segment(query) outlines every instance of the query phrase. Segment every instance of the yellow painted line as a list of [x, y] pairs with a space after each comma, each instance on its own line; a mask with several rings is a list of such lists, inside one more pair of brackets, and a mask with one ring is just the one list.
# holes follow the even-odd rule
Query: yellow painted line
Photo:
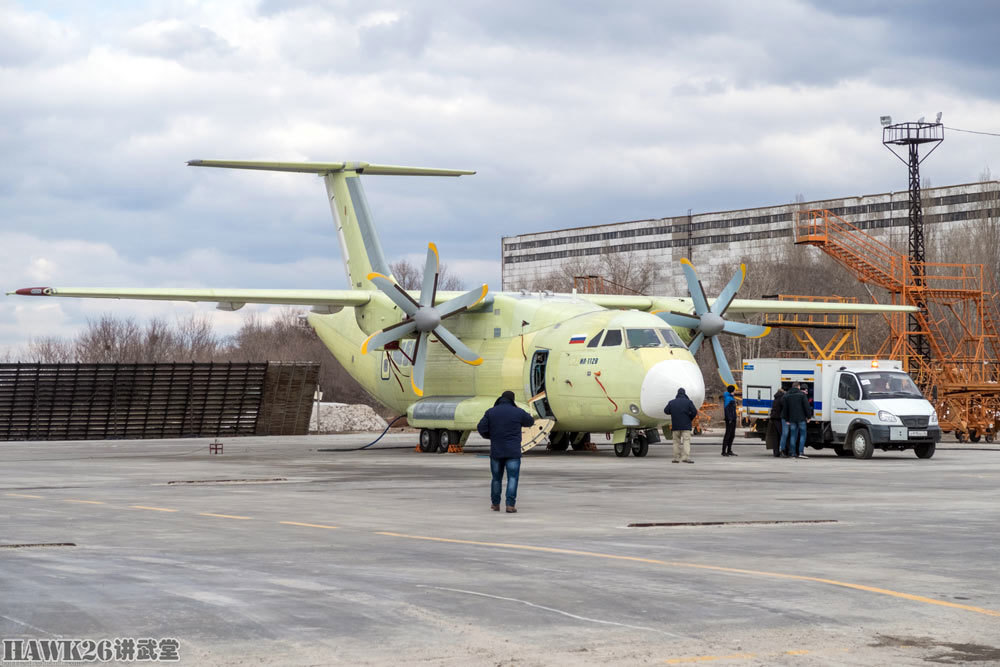
[[234, 519], [243, 520], [251, 520], [252, 517], [232, 515], [219, 514], [211, 513], [198, 513], [202, 516], [208, 516], [213, 517]]
[[164, 512], [177, 512], [178, 510], [174, 509], [155, 507], [150, 506], [132, 505], [131, 508], [146, 510]]
[[765, 571], [761, 571], [693, 563], [672, 561], [577, 550], [505, 543], [486, 542], [404, 534], [392, 532], [376, 532], [375, 534], [401, 538], [481, 546], [539, 552], [581, 556], [642, 563], [678, 568], [687, 568], [808, 582], [813, 582], [879, 594], [922, 603], [958, 609], [1000, 618], [1000, 611], [968, 605], [885, 589], [824, 578]]
[[290, 521], [280, 521], [281, 524], [299, 526], [316, 528], [333, 529], [338, 529], [338, 527], [334, 526], [318, 524], [306, 523]]
[[25, 498], [42, 499], [44, 496], [26, 494], [10, 493], [6, 493], [5, 496]]
[[757, 654], [747, 653], [739, 653], [735, 654], [715, 656], [697, 656], [677, 658], [668, 659], [664, 661], [667, 664], [679, 664], [704, 662], [733, 659], [745, 659], [757, 657]]
[[837, 414], [848, 414], [861, 415], [876, 416], [876, 413], [868, 412], [852, 411], [838, 410], [833, 411]]
[[64, 503], [65, 502], [84, 504], [103, 505], [107, 503], [99, 501], [82, 500], [74, 499], [64, 499]]

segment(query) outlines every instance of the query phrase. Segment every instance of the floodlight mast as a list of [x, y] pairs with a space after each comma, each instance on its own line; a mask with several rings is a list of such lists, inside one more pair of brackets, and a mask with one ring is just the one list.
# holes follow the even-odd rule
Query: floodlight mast
[[[919, 121], [891, 124], [891, 117], [882, 117], [883, 127], [883, 144], [904, 163], [908, 165], [909, 175], [909, 258], [915, 286], [922, 286], [924, 282], [925, 244], [919, 166], [943, 141], [943, 126], [940, 121], [942, 113], [938, 113], [935, 123], [924, 122], [923, 116]], [[924, 335], [920, 331], [917, 318], [912, 314], [908, 316], [910, 326], [912, 346], [917, 353], [927, 359], [931, 356], [930, 346]], [[907, 146], [908, 159], [903, 158], [893, 146]], [[931, 144], [930, 148], [921, 159], [918, 148], [925, 144]], [[926, 304], [921, 296], [916, 299], [916, 305], [926, 312]]]

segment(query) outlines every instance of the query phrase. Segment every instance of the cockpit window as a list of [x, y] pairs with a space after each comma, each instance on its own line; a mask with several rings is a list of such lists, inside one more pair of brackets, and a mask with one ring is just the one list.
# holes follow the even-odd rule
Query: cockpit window
[[598, 347], [601, 337], [605, 330], [601, 330], [588, 342], [587, 347], [592, 348]]
[[660, 347], [664, 346], [661, 339], [653, 328], [641, 328], [637, 329], [626, 329], [627, 347], [631, 348]]
[[622, 342], [622, 333], [620, 329], [611, 329], [606, 332], [602, 345], [603, 347], [612, 346], [619, 346]]
[[687, 348], [678, 334], [671, 328], [662, 328], [658, 330], [667, 345], [671, 347], [676, 347]]

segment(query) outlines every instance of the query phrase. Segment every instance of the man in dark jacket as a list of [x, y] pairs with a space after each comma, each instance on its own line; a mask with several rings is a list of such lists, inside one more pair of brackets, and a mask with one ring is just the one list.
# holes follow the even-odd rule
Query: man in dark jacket
[[682, 460], [686, 463], [694, 463], [690, 456], [690, 448], [692, 421], [697, 415], [697, 410], [692, 402], [687, 396], [684, 388], [679, 388], [676, 397], [669, 402], [665, 408], [664, 412], [671, 417], [671, 427], [673, 439], [673, 464]]
[[506, 512], [513, 513], [517, 511], [515, 507], [521, 456], [522, 427], [530, 426], [535, 422], [530, 414], [515, 405], [515, 394], [511, 391], [504, 391], [493, 407], [487, 410], [477, 427], [478, 432], [481, 436], [490, 440], [490, 462], [492, 475], [491, 492], [491, 510], [499, 511], [503, 475], [505, 470], [507, 475], [506, 498]]
[[766, 437], [767, 447], [772, 450], [774, 458], [781, 456], [781, 448], [780, 444], [782, 433], [787, 430], [787, 426], [783, 427], [784, 422], [781, 417], [783, 403], [783, 399], [785, 392], [780, 387], [774, 395], [769, 414], [768, 427]]
[[809, 458], [803, 454], [807, 432], [807, 421], [812, 415], [812, 409], [806, 394], [800, 390], [799, 385], [793, 384], [783, 398], [782, 407], [782, 418], [788, 425], [787, 433], [783, 428], [781, 443], [782, 455], [798, 458]]
[[734, 395], [735, 390], [735, 386], [729, 385], [724, 396], [724, 415], [726, 427], [722, 445], [722, 456], [738, 456], [732, 450], [732, 445], [735, 437], [735, 433], [737, 422], [737, 412], [736, 403]]

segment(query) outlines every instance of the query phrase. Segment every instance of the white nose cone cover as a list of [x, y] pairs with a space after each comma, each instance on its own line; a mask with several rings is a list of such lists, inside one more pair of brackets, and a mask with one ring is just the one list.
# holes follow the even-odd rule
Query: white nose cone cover
[[704, 381], [699, 367], [692, 361], [673, 359], [658, 362], [648, 371], [642, 383], [640, 393], [640, 405], [642, 412], [650, 418], [659, 419], [665, 418], [664, 409], [667, 403], [676, 396], [678, 389], [683, 388], [696, 407], [700, 408], [704, 401], [705, 393]]

